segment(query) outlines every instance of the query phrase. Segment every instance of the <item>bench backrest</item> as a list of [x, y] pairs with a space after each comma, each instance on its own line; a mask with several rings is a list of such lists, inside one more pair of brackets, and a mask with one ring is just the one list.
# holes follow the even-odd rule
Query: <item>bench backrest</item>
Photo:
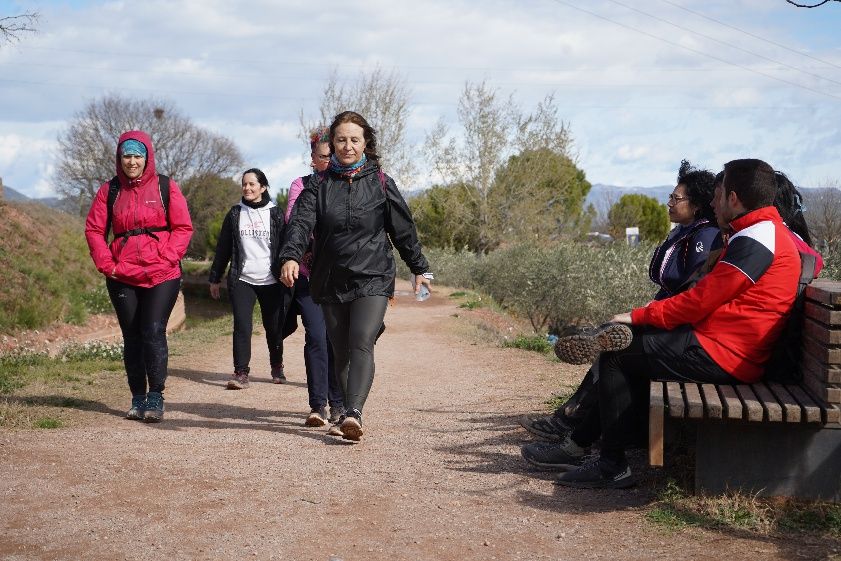
[[[841, 282], [817, 279], [806, 288], [805, 317], [802, 330], [801, 342], [803, 351], [802, 360], [803, 385], [814, 397], [828, 405], [831, 410], [841, 410]], [[837, 419], [838, 415], [831, 415], [827, 424], [836, 424], [841, 426], [841, 420]]]

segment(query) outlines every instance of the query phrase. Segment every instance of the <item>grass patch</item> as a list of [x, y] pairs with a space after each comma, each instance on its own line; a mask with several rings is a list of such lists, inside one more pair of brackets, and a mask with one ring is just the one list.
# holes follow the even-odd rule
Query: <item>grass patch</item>
[[765, 499], [735, 491], [716, 496], [694, 496], [686, 494], [678, 484], [671, 479], [659, 494], [657, 500], [646, 514], [646, 520], [670, 533], [689, 527], [697, 527], [709, 529], [735, 529], [765, 535], [776, 533], [809, 533], [835, 539], [841, 537], [841, 504], [799, 501], [790, 499]]
[[59, 419], [49, 417], [45, 417], [36, 420], [33, 424], [33, 427], [39, 429], [54, 429], [63, 427], [64, 423]]
[[545, 401], [545, 403], [549, 409], [553, 411], [557, 409], [565, 403], [574, 394], [574, 390], [568, 388], [563, 391], [553, 395]]
[[546, 354], [552, 351], [552, 347], [545, 337], [538, 335], [521, 335], [516, 337], [513, 341], [503, 341], [503, 347], [510, 348], [516, 348]]

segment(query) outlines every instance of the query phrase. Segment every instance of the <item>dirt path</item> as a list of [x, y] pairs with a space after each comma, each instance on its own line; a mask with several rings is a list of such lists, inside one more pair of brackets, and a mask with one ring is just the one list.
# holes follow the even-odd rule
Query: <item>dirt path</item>
[[366, 436], [358, 446], [325, 436], [325, 430], [302, 427], [307, 401], [302, 355], [303, 329], [287, 340], [286, 363], [290, 384], [276, 387], [269, 382], [263, 343], [255, 338], [255, 382], [244, 392], [223, 390], [230, 366], [229, 339], [223, 338], [200, 353], [174, 358], [167, 391], [167, 418], [160, 426], [122, 420], [125, 402], [103, 403], [96, 423], [88, 427], [47, 431], [1, 431], [0, 441], [0, 560], [228, 559], [327, 560], [332, 554], [345, 561], [408, 560], [709, 559], [776, 559], [821, 558], [821, 545], [698, 530], [669, 534], [645, 521], [643, 511], [652, 498], [645, 487], [623, 491], [578, 491], [555, 487], [548, 476], [527, 471], [519, 455], [519, 444], [529, 439], [516, 422], [521, 415], [538, 410], [562, 377], [580, 377], [583, 371], [548, 361], [534, 353], [479, 344], [466, 335], [464, 312], [440, 294], [421, 304], [402, 293], [386, 318], [388, 329], [376, 348], [377, 377], [365, 412]]

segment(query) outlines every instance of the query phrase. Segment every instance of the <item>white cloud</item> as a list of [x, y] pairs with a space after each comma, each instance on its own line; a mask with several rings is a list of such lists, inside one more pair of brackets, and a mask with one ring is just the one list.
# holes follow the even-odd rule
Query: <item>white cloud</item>
[[[686, 31], [691, 29], [789, 65], [840, 80], [835, 69], [656, 0], [641, 0], [632, 6], [687, 28], [681, 29], [603, 0], [576, 4], [577, 9], [559, 3], [450, 0], [408, 3], [371, 0], [344, 11], [331, 6], [284, 1], [150, 0], [44, 4], [41, 32], [0, 51], [0, 173], [7, 184], [49, 193], [44, 151], [54, 145], [56, 131], [89, 101], [111, 91], [134, 97], [165, 97], [195, 121], [235, 140], [250, 163], [266, 170], [273, 184], [308, 171], [303, 158], [307, 150], [298, 136], [298, 112], [314, 115], [321, 87], [333, 67], [346, 79], [377, 64], [404, 74], [414, 96], [406, 133], [416, 145], [441, 116], [455, 126], [457, 102], [465, 81], [485, 81], [528, 109], [552, 91], [581, 151], [579, 162], [591, 181], [635, 185], [670, 183], [681, 157], [713, 167], [746, 153], [783, 162], [794, 177], [841, 176], [836, 167], [841, 109], [837, 99], [790, 85], [798, 84], [833, 93], [837, 87]], [[813, 12], [763, 0], [685, 0], [681, 5], [750, 32], [841, 65], [841, 11], [824, 9], [817, 20]]]

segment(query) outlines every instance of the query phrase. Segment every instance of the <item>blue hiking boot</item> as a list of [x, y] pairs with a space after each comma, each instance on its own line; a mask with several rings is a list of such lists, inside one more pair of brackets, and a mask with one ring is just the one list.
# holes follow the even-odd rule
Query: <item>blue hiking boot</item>
[[163, 395], [159, 392], [149, 392], [147, 395], [145, 410], [143, 420], [147, 423], [155, 423], [163, 421], [164, 411], [164, 400]]
[[124, 418], [131, 420], [143, 420], [146, 407], [147, 396], [145, 395], [132, 396], [132, 403], [131, 407], [126, 414]]

